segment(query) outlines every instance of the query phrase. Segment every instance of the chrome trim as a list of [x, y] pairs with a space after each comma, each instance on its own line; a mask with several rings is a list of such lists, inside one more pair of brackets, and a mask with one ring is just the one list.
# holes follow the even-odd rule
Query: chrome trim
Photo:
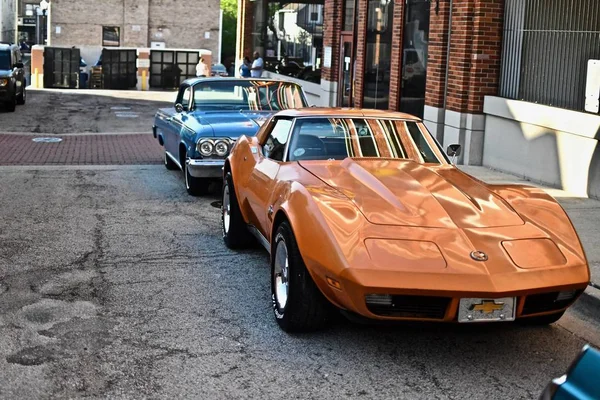
[[222, 178], [222, 172], [225, 161], [225, 159], [193, 159], [187, 158], [186, 161], [187, 168], [191, 176], [195, 178]]
[[251, 234], [253, 234], [262, 246], [266, 249], [269, 254], [271, 253], [270, 243], [268, 241], [257, 228], [252, 225], [248, 225], [247, 227]]
[[170, 159], [179, 167], [179, 169], [183, 170], [183, 168], [178, 160], [169, 152], [165, 150], [165, 152]]

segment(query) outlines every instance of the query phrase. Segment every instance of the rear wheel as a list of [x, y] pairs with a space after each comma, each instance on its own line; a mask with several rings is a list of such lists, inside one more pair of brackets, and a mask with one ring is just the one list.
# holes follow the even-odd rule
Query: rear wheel
[[254, 239], [248, 230], [240, 209], [233, 184], [231, 173], [227, 172], [223, 183], [222, 196], [222, 231], [224, 242], [228, 248], [233, 249], [245, 248], [252, 244]]
[[22, 92], [21, 94], [17, 96], [16, 103], [19, 105], [24, 105], [26, 102], [26, 89], [24, 84], [22, 87]]
[[548, 325], [556, 322], [564, 315], [565, 311], [563, 311], [558, 313], [540, 316], [536, 317], [525, 318], [519, 321], [525, 325]]
[[189, 195], [195, 196], [199, 196], [208, 193], [208, 189], [210, 182], [208, 179], [196, 178], [191, 175], [189, 171], [187, 162], [183, 165], [186, 189]]
[[179, 168], [175, 162], [170, 158], [166, 151], [164, 153], [164, 164], [167, 170], [174, 170], [179, 169]]
[[277, 229], [273, 247], [274, 255], [272, 256], [271, 275], [272, 298], [274, 314], [279, 325], [283, 330], [288, 332], [315, 331], [326, 326], [331, 312], [332, 306], [319, 290], [306, 268], [300, 253], [293, 233], [290, 226], [287, 222], [283, 222]]

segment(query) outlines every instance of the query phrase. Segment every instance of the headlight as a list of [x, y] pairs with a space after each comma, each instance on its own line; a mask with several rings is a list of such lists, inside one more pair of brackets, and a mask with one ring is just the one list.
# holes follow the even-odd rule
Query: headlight
[[200, 154], [205, 157], [208, 157], [212, 155], [214, 150], [214, 146], [211, 140], [207, 139], [206, 139], [199, 141], [197, 145], [197, 149]]
[[0, 87], [3, 87], [8, 85], [9, 80], [7, 79], [0, 79]]
[[228, 154], [229, 150], [229, 143], [223, 140], [220, 140], [215, 143], [214, 147], [214, 151], [216, 155], [220, 157], [224, 157]]

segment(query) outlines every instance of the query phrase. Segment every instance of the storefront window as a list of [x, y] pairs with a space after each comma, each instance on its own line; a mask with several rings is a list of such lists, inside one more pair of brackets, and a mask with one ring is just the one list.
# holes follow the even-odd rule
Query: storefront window
[[391, 57], [392, 31], [393, 5], [393, 1], [389, 0], [368, 0], [368, 15], [366, 49], [365, 76], [363, 106], [366, 108], [385, 109], [389, 108], [389, 100]]
[[260, 0], [255, 2], [253, 35], [254, 39], [254, 48], [259, 50], [265, 61], [265, 70], [293, 77], [320, 84], [322, 59], [323, 37], [323, 2], [316, 4], [311, 0], [310, 4], [300, 3], [282, 3]]

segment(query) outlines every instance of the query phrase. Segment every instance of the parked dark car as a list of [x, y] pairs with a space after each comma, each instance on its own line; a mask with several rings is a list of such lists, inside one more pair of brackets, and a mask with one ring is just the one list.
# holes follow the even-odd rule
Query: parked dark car
[[26, 83], [24, 66], [19, 46], [11, 44], [0, 44], [0, 104], [4, 104], [8, 111], [14, 112], [17, 104], [21, 105], [25, 104], [26, 98]]
[[183, 82], [173, 107], [161, 109], [156, 113], [153, 129], [154, 136], [164, 148], [164, 162], [167, 169], [179, 169], [183, 171], [187, 190], [190, 195], [199, 195], [205, 193], [211, 180], [222, 180], [222, 168], [231, 148], [240, 135], [254, 136], [262, 123], [272, 114], [278, 111], [291, 108], [302, 108], [308, 106], [303, 90], [300, 86], [292, 82], [262, 79], [213, 78], [192, 78]]
[[223, 64], [213, 64], [211, 70], [211, 76], [216, 76], [225, 77], [229, 76], [229, 74], [226, 68]]

